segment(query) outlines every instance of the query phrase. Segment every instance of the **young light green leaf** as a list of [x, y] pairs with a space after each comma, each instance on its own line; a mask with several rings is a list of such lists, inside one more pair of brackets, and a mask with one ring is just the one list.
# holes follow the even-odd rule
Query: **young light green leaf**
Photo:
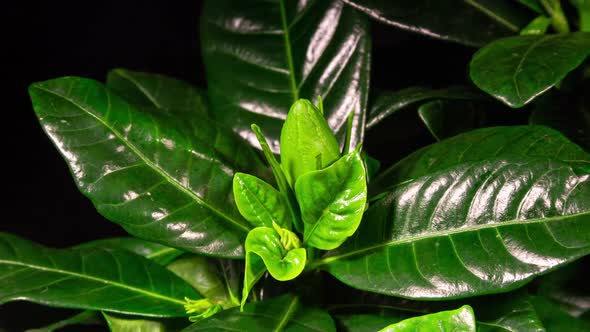
[[169, 77], [163, 75], [129, 70], [121, 68], [111, 70], [108, 74], [106, 86], [113, 91], [133, 104], [153, 107], [173, 115], [179, 115], [188, 119], [192, 115], [196, 114], [207, 115], [207, 110], [205, 94], [198, 89], [185, 82]]
[[[264, 173], [264, 167], [250, 148], [231, 133], [227, 133], [206, 119], [198, 122], [203, 136], [199, 136], [182, 121], [156, 112], [145, 112], [112, 93], [100, 83], [89, 79], [67, 77], [34, 84], [29, 89], [35, 111], [44, 129], [68, 163], [78, 188], [91, 199], [98, 211], [107, 218], [121, 225], [133, 235], [188, 251], [226, 257], [243, 257], [243, 240], [251, 227], [241, 216], [233, 203], [232, 186], [233, 174], [240, 169], [252, 174]], [[218, 138], [225, 143], [222, 150], [217, 144]]]
[[521, 30], [520, 35], [544, 35], [552, 21], [551, 20], [551, 19], [545, 16], [538, 16], [525, 27]]
[[471, 307], [466, 305], [456, 310], [447, 311], [410, 318], [386, 327], [379, 332], [431, 331], [450, 332], [475, 332], [476, 330], [475, 316]]
[[325, 250], [333, 249], [337, 247], [356, 231], [360, 223], [365, 207], [367, 192], [366, 173], [363, 161], [358, 151], [353, 151], [338, 160], [330, 166], [324, 169], [308, 173], [300, 177], [295, 186], [295, 191], [301, 210], [304, 226], [304, 242], [313, 247]]
[[274, 331], [297, 332], [335, 332], [336, 330], [333, 320], [328, 313], [300, 302], [298, 298], [291, 295], [283, 295], [283, 296], [272, 298], [268, 300], [246, 304], [241, 313], [237, 308], [223, 311], [208, 319], [203, 320], [192, 325], [181, 332], [213, 331], [225, 331], [229, 332], [244, 331]]
[[242, 308], [251, 289], [267, 269], [272, 277], [280, 281], [292, 280], [302, 272], [306, 263], [306, 252], [305, 248], [299, 248], [288, 251], [284, 248], [281, 237], [273, 228], [263, 227], [258, 227], [249, 232], [245, 242], [246, 254], [246, 269], [245, 273], [242, 297]]
[[291, 186], [294, 187], [296, 182], [299, 177], [305, 174], [325, 167], [331, 164], [340, 157], [340, 149], [337, 141], [326, 121], [320, 111], [308, 100], [300, 99], [293, 104], [282, 127], [280, 142], [281, 161], [283, 169]]
[[590, 33], [577, 32], [538, 36], [518, 36], [497, 40], [480, 49], [473, 57], [470, 64], [470, 77], [478, 87], [511, 107], [516, 108], [522, 107], [552, 87], [560, 81], [572, 70], [579, 66], [590, 53]]
[[286, 197], [268, 183], [254, 176], [243, 173], [235, 173], [233, 181], [233, 191], [236, 204], [242, 216], [255, 227], [273, 227], [274, 222], [282, 227], [290, 229], [292, 222], [292, 216], [286, 201]]
[[123, 250], [115, 250], [96, 248], [65, 249], [61, 250], [46, 248], [10, 234], [0, 234], [0, 303], [16, 300], [26, 300], [47, 305], [71, 308], [98, 310], [157, 317], [185, 317], [184, 302], [185, 297], [196, 300], [202, 298], [190, 285], [163, 267], [142, 257]]

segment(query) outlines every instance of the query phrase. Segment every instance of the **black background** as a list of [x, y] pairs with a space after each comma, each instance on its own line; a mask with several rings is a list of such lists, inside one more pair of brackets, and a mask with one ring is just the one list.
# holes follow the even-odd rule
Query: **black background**
[[[34, 115], [27, 92], [30, 83], [68, 75], [83, 76], [103, 81], [109, 69], [119, 67], [166, 74], [205, 88], [206, 82], [200, 51], [198, 30], [201, 2], [150, 1], [80, 1], [76, 2], [44, 1], [39, 3], [3, 4], [0, 15], [1, 79], [2, 166], [1, 231], [14, 233], [49, 246], [63, 247], [99, 238], [126, 234], [119, 226], [106, 220], [97, 213], [90, 202], [78, 192], [64, 162], [44, 134]], [[474, 49], [427, 38], [373, 23], [372, 89], [398, 89], [416, 85], [439, 87], [467, 83], [467, 65]], [[408, 125], [395, 130], [404, 132], [384, 145], [381, 139], [391, 133], [380, 129], [369, 134], [366, 146], [370, 152], [391, 161], [432, 140], [413, 112], [407, 112], [404, 121]], [[0, 330], [19, 331], [15, 326], [35, 327], [68, 315], [70, 311], [23, 303], [11, 303], [0, 307]]]

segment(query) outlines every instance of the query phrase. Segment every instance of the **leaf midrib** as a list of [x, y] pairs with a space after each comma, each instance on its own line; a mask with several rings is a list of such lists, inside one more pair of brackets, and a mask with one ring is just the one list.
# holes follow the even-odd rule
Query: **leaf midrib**
[[505, 226], [518, 225], [525, 225], [539, 223], [545, 223], [554, 222], [560, 220], [575, 218], [583, 216], [590, 216], [590, 211], [585, 211], [585, 212], [546, 218], [541, 218], [526, 220], [512, 220], [472, 226], [462, 227], [455, 229], [431, 232], [426, 234], [420, 234], [386, 242], [337, 255], [323, 258], [311, 263], [307, 269], [313, 269], [323, 265], [326, 265], [338, 260], [353, 256], [378, 249], [388, 247], [395, 247], [395, 246], [407, 243], [412, 243], [420, 240], [441, 237], [493, 228], [497, 228]]
[[[243, 232], [247, 232], [251, 229], [208, 204], [197, 195], [181, 184], [165, 171], [156, 165], [135, 146], [116, 130], [105, 121], [86, 109], [75, 101], [61, 94], [36, 84], [35, 88], [62, 98], [78, 108], [84, 113], [95, 119], [110, 131], [142, 160], [147, 165], [180, 191], [183, 192], [201, 205], [205, 207], [223, 219], [228, 221], [236, 226]], [[106, 90], [104, 95], [106, 95], [110, 105], [110, 94]]]
[[184, 305], [184, 301], [149, 291], [139, 288], [127, 285], [107, 279], [104, 279], [88, 275], [66, 270], [62, 270], [55, 268], [51, 268], [39, 265], [9, 260], [0, 260], [0, 264], [4, 264], [24, 267], [36, 270], [53, 273], [61, 274], [89, 280], [99, 283], [105, 284], [145, 295], [146, 296], [159, 299], [180, 305]]

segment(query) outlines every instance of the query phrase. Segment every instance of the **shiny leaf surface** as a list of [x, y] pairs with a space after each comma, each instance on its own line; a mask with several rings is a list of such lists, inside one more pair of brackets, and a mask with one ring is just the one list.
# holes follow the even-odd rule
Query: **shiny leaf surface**
[[236, 204], [242, 216], [255, 227], [273, 227], [273, 222], [285, 228], [290, 228], [292, 223], [292, 217], [285, 198], [281, 193], [269, 184], [262, 180], [254, 176], [243, 173], [235, 173], [233, 181], [233, 191]]
[[495, 39], [515, 34], [526, 24], [528, 16], [526, 11], [514, 6], [508, 1], [495, 0], [491, 1], [481, 0], [459, 1], [434, 1], [426, 0], [414, 1], [406, 0], [402, 1], [374, 0], [343, 0], [348, 4], [364, 12], [375, 19], [398, 28], [425, 35], [429, 37], [455, 42], [471, 46], [482, 46]]
[[182, 332], [191, 332], [208, 330], [221, 331], [258, 331], [262, 332], [271, 331], [294, 332], [336, 332], [333, 320], [328, 313], [304, 304], [300, 303], [298, 299], [290, 295], [285, 295], [280, 297], [260, 302], [246, 304], [242, 313], [236, 308], [221, 312], [212, 317], [192, 325]]
[[346, 243], [312, 266], [321, 266], [343, 282], [356, 288], [389, 295], [424, 299], [455, 298], [505, 291], [521, 286], [535, 276], [590, 253], [590, 174], [576, 174], [579, 170], [566, 163], [546, 158], [528, 158], [515, 157], [475, 162], [468, 162], [406, 182], [397, 186], [388, 194], [369, 208], [358, 231]]
[[299, 177], [309, 172], [322, 169], [330, 165], [335, 161], [340, 158], [340, 149], [337, 140], [320, 111], [310, 101], [301, 99], [293, 104], [282, 127], [280, 139], [281, 165], [290, 184], [293, 188]]
[[416, 151], [395, 164], [379, 175], [371, 184], [372, 195], [379, 193], [391, 186], [466, 162], [472, 162], [483, 161], [490, 158], [500, 158], [506, 156], [537, 157], [547, 157], [572, 163], [588, 164], [590, 160], [590, 155], [555, 130], [541, 126], [512, 126], [510, 127], [494, 127], [474, 130], [428, 146]]
[[[141, 111], [110, 92], [98, 82], [82, 78], [68, 77], [33, 84], [29, 89], [35, 110], [44, 129], [69, 165], [79, 189], [91, 199], [99, 212], [109, 219], [122, 225], [127, 231], [136, 236], [193, 252], [229, 257], [239, 257], [243, 255], [242, 241], [250, 228], [233, 203], [232, 179], [238, 165], [248, 165], [252, 168], [262, 167], [249, 148], [236, 139], [229, 138], [221, 149], [215, 142], [224, 141], [224, 132], [206, 120], [199, 123], [203, 131], [201, 138], [194, 134], [194, 128], [187, 129], [182, 122], [166, 116]], [[249, 173], [259, 173], [254, 169]]]
[[534, 332], [544, 332], [546, 331], [541, 320], [537, 314], [536, 310], [527, 294], [524, 295], [511, 293], [493, 298], [489, 296], [478, 301], [477, 305], [473, 305], [474, 312], [476, 313], [478, 332], [500, 332], [511, 331]]
[[485, 116], [480, 105], [466, 101], [457, 101], [435, 100], [422, 105], [418, 109], [418, 115], [431, 133], [438, 141], [482, 126], [484, 122], [483, 120]]
[[452, 332], [476, 332], [475, 318], [472, 308], [466, 305], [456, 310], [447, 311], [410, 318], [386, 327], [379, 332], [392, 332], [429, 331]]
[[579, 66], [590, 53], [590, 33], [576, 32], [576, 33], [535, 36], [521, 36], [506, 38], [493, 42], [479, 50], [473, 57], [470, 66], [470, 77], [479, 88], [513, 108], [522, 107], [549, 89], [560, 81], [572, 70]]
[[432, 89], [424, 87], [412, 87], [393, 92], [390, 91], [379, 94], [372, 106], [368, 116], [367, 125], [369, 129], [373, 127], [387, 117], [413, 104], [428, 101], [434, 99], [447, 99], [468, 100], [481, 99], [485, 97], [482, 93], [472, 88], [460, 86], [456, 86], [443, 89]]
[[142, 72], [119, 68], [109, 72], [106, 85], [110, 89], [133, 104], [154, 107], [170, 114], [178, 115], [183, 114], [190, 116], [190, 114], [198, 114], [207, 115], [206, 99], [203, 93], [198, 89], [185, 82], [162, 75]]
[[251, 289], [267, 269], [274, 279], [281, 281], [292, 280], [302, 272], [306, 263], [306, 250], [303, 248], [297, 248], [287, 251], [284, 247], [281, 241], [281, 236], [272, 228], [262, 227], [258, 227], [249, 232], [245, 242], [246, 254], [246, 267], [242, 297], [242, 306], [243, 306]]
[[161, 265], [166, 265], [176, 258], [183, 254], [183, 251], [165, 246], [157, 243], [130, 237], [119, 237], [115, 238], [109, 238], [92, 241], [76, 246], [76, 248], [96, 248], [115, 249], [119, 250], [122, 249], [130, 251], [136, 254], [147, 258]]
[[363, 15], [335, 0], [302, 2], [278, 0], [268, 1], [248, 1], [216, 0], [205, 2], [201, 22], [201, 45], [208, 82], [208, 91], [213, 114], [219, 120], [256, 146], [257, 140], [250, 130], [250, 124], [255, 123], [260, 126], [269, 139], [272, 150], [278, 154], [280, 129], [291, 104], [301, 98], [316, 100], [320, 95], [324, 100], [325, 115], [332, 130], [336, 132], [340, 142], [344, 141], [345, 124], [350, 113], [354, 112], [353, 135], [350, 146], [354, 148], [364, 137], [365, 113], [368, 90], [370, 55], [370, 43], [367, 20]]
[[354, 151], [344, 156], [330, 166], [321, 170], [308, 173], [300, 177], [296, 184], [295, 189], [296, 196], [299, 203], [304, 224], [304, 242], [313, 247], [325, 250], [335, 249], [355, 232], [359, 225], [364, 211], [367, 195], [366, 173], [363, 162], [358, 151]]
[[186, 316], [184, 309], [184, 298], [199, 299], [200, 295], [193, 290], [188, 284], [163, 267], [140, 256], [124, 251], [96, 248], [66, 249], [62, 250], [46, 248], [9, 234], [0, 234], [0, 241], [0, 303], [17, 300], [24, 300], [54, 306], [98, 310], [158, 317], [181, 317]]

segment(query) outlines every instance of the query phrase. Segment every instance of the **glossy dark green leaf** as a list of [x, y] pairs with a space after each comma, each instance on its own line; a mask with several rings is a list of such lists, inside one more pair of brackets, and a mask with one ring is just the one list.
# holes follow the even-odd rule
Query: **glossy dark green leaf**
[[254, 122], [261, 127], [269, 139], [272, 150], [278, 154], [280, 129], [291, 105], [301, 97], [316, 101], [320, 95], [324, 100], [325, 115], [332, 130], [336, 132], [340, 142], [344, 141], [345, 125], [349, 114], [354, 112], [352, 148], [362, 141], [364, 135], [366, 103], [368, 94], [370, 61], [370, 42], [367, 19], [360, 13], [336, 0], [301, 2], [279, 0], [267, 1], [258, 0], [254, 1], [210, 0], [205, 2], [201, 20], [201, 41], [203, 56], [208, 82], [208, 91], [214, 116], [257, 147], [258, 143], [249, 126]]
[[396, 323], [408, 317], [405, 316], [397, 317], [391, 315], [364, 314], [352, 314], [348, 315], [333, 315], [339, 331], [348, 332], [373, 332], [378, 331], [394, 323]]
[[464, 101], [435, 100], [422, 105], [418, 109], [418, 114], [432, 135], [438, 140], [451, 137], [456, 135], [482, 126], [484, 121], [485, 115], [481, 106], [471, 102]]
[[446, 311], [410, 318], [383, 328], [380, 332], [394, 332], [427, 331], [454, 332], [476, 332], [475, 317], [471, 307], [466, 305], [458, 309], [450, 311]]
[[266, 227], [258, 227], [249, 232], [245, 242], [246, 254], [246, 268], [242, 296], [242, 307], [244, 304], [250, 291], [255, 284], [262, 276], [262, 274], [268, 270], [272, 277], [280, 281], [292, 280], [302, 272], [306, 263], [306, 252], [305, 248], [296, 247], [290, 250], [285, 248], [281, 236], [275, 229]]
[[273, 227], [273, 222], [285, 228], [291, 228], [292, 218], [286, 199], [281, 193], [269, 184], [262, 180], [254, 176], [243, 173], [235, 173], [233, 181], [233, 191], [236, 204], [242, 216], [255, 227]]
[[191, 324], [186, 318], [178, 319], [146, 319], [136, 316], [131, 316], [108, 313], [103, 313], [104, 318], [110, 331], [113, 332], [176, 332], [186, 327]]
[[479, 88], [513, 108], [522, 107], [552, 87], [560, 81], [572, 70], [579, 66], [590, 53], [590, 33], [576, 32], [576, 33], [535, 36], [520, 36], [507, 38], [495, 41], [479, 50], [473, 57], [470, 64], [470, 77]]
[[378, 176], [371, 184], [370, 192], [375, 195], [394, 185], [429, 174], [433, 172], [446, 169], [465, 162], [472, 162], [483, 161], [490, 158], [500, 158], [506, 156], [537, 157], [547, 157], [572, 163], [577, 161], [581, 164], [586, 165], [590, 162], [590, 155], [581, 148], [570, 141], [557, 131], [543, 126], [513, 126], [509, 127], [497, 127], [478, 129], [453, 137], [420, 149], [393, 165]]
[[147, 258], [161, 265], [166, 265], [176, 258], [183, 254], [183, 251], [156, 243], [131, 237], [118, 237], [116, 238], [109, 238], [92, 241], [76, 246], [76, 248], [94, 248], [98, 247], [107, 249], [122, 249], [127, 250], [139, 255]]
[[548, 158], [507, 158], [468, 162], [400, 184], [368, 209], [358, 230], [346, 243], [312, 266], [320, 266], [345, 283], [359, 289], [395, 296], [430, 299], [455, 298], [506, 291], [521, 286], [536, 276], [590, 253], [590, 175], [566, 163]]
[[300, 99], [293, 104], [282, 127], [280, 139], [281, 165], [290, 184], [293, 188], [299, 177], [307, 173], [325, 168], [340, 158], [340, 149], [337, 141], [322, 113], [312, 104], [308, 100]]
[[192, 286], [204, 297], [210, 300], [211, 302], [225, 306], [231, 306], [231, 299], [227, 292], [226, 286], [221, 278], [218, 270], [212, 260], [201, 256], [192, 256], [178, 259], [168, 265], [166, 268], [173, 272]]
[[529, 294], [520, 294], [510, 293], [503, 296], [498, 296], [494, 297], [488, 296], [480, 299], [473, 307], [477, 320], [478, 332], [503, 332], [508, 331], [531, 332], [544, 332], [546, 331], [541, 320], [537, 314], [536, 310], [530, 300]]
[[515, 34], [527, 23], [528, 13], [524, 10], [515, 6], [509, 1], [497, 0], [443, 1], [413, 0], [398, 1], [378, 0], [343, 0], [348, 4], [362, 11], [381, 22], [409, 31], [425, 35], [429, 37], [455, 42], [471, 46], [482, 46], [495, 39]]
[[304, 242], [311, 246], [319, 249], [328, 250], [336, 248], [355, 232], [359, 225], [365, 208], [367, 193], [366, 173], [362, 159], [358, 151], [354, 151], [341, 158], [329, 167], [316, 171], [308, 173], [300, 177], [295, 186], [295, 193], [301, 209], [302, 218], [304, 223]]
[[[195, 128], [188, 128], [172, 117], [141, 111], [115, 95], [95, 81], [81, 78], [67, 77], [34, 84], [29, 89], [35, 110], [45, 131], [68, 163], [79, 189], [92, 200], [98, 211], [109, 219], [121, 225], [132, 235], [189, 251], [227, 257], [241, 257], [243, 253], [242, 242], [250, 228], [233, 203], [232, 186], [233, 174], [243, 166], [249, 165], [249, 173], [258, 174], [262, 166], [249, 147], [204, 119], [200, 123], [202, 136], [195, 135]], [[216, 142], [227, 142], [221, 148]]]
[[411, 105], [419, 102], [423, 102], [434, 99], [449, 99], [468, 100], [481, 99], [486, 97], [482, 93], [468, 87], [456, 86], [443, 89], [432, 89], [424, 87], [412, 87], [393, 92], [384, 92], [379, 95], [374, 102], [369, 113], [367, 123], [367, 128], [371, 128], [387, 117]]
[[183, 114], [187, 115], [196, 114], [207, 115], [206, 99], [203, 93], [198, 89], [185, 82], [162, 75], [129, 70], [127, 69], [118, 68], [109, 72], [107, 79], [107, 87], [133, 104], [155, 107], [170, 114], [179, 115]]
[[587, 275], [590, 270], [588, 264], [588, 256], [580, 260], [542, 277], [538, 281], [538, 287], [536, 293], [555, 303], [563, 311], [573, 317], [579, 318], [590, 312], [590, 286], [587, 282]]
[[323, 311], [301, 303], [297, 298], [290, 295], [286, 295], [261, 302], [246, 304], [242, 313], [236, 308], [221, 312], [212, 317], [192, 325], [182, 332], [190, 332], [210, 330], [215, 331], [255, 331], [265, 332], [269, 331], [296, 332], [335, 332], [336, 330], [332, 319], [329, 314]]
[[558, 332], [562, 331], [575, 332], [585, 332], [590, 331], [590, 322], [575, 318], [560, 310], [558, 306], [553, 302], [550, 301], [545, 298], [538, 296], [536, 296], [531, 298], [531, 302], [534, 306], [537, 313], [541, 319], [547, 332]]
[[183, 305], [185, 297], [196, 300], [202, 298], [187, 283], [163, 267], [142, 257], [123, 250], [114, 250], [98, 248], [65, 249], [61, 250], [47, 248], [8, 234], [0, 234], [0, 241], [0, 303], [17, 300], [26, 300], [52, 306], [98, 310], [158, 317], [179, 317], [186, 316]]

